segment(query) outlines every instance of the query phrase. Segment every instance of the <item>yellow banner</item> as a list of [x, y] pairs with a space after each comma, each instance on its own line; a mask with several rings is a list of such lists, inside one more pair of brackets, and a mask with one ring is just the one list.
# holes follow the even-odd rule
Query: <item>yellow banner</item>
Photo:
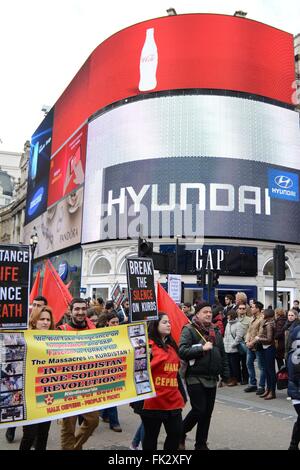
[[0, 332], [1, 368], [0, 399], [0, 428], [40, 422], [106, 408], [110, 406], [123, 404], [151, 397], [155, 395], [151, 374], [146, 322], [84, 331], [44, 331], [32, 330], [13, 332]]

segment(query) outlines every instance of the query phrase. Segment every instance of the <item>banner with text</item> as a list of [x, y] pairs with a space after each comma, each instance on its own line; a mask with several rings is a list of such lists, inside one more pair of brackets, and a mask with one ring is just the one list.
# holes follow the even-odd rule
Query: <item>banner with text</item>
[[30, 257], [29, 246], [21, 245], [0, 245], [0, 329], [14, 329], [27, 328], [28, 320], [29, 281], [30, 271]]
[[92, 330], [78, 331], [45, 331], [29, 330], [22, 332], [0, 332], [0, 361], [1, 372], [0, 395], [0, 428], [41, 422], [102, 409], [148, 398], [155, 395], [151, 374], [148, 350], [147, 331], [145, 323]]
[[158, 315], [156, 297], [154, 279], [154, 267], [152, 259], [138, 258], [126, 258], [126, 267], [130, 308], [131, 321], [152, 320], [157, 319]]

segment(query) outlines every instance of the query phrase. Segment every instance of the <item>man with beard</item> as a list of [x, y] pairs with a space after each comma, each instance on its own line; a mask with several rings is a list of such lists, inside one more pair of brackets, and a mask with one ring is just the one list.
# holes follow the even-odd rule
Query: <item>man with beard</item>
[[212, 320], [212, 310], [209, 303], [204, 302], [196, 307], [195, 313], [191, 324], [185, 326], [182, 331], [179, 347], [179, 356], [188, 363], [185, 378], [188, 392], [191, 404], [191, 410], [185, 418], [183, 422], [183, 432], [181, 442], [179, 449], [184, 451], [186, 434], [197, 424], [195, 450], [208, 450], [207, 441], [210, 423], [215, 401], [217, 383], [220, 375], [225, 382], [229, 379], [229, 369], [222, 336], [218, 330], [213, 327]]

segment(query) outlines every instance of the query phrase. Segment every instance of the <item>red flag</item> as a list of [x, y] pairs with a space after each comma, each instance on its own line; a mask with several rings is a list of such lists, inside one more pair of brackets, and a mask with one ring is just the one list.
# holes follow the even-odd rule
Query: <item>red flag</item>
[[47, 260], [45, 269], [43, 286], [42, 295], [46, 297], [49, 305], [53, 310], [53, 315], [55, 324], [59, 321], [66, 311], [68, 306], [72, 299], [72, 296], [67, 288], [56, 271], [50, 260]]
[[30, 294], [29, 303], [32, 304], [34, 299], [34, 298], [38, 296], [39, 290], [40, 279], [41, 273], [39, 269], [38, 272], [31, 290]]
[[157, 300], [158, 310], [166, 313], [170, 319], [171, 327], [171, 332], [172, 336], [178, 345], [183, 326], [189, 323], [189, 321], [187, 317], [168, 294], [162, 286], [158, 282], [157, 291]]

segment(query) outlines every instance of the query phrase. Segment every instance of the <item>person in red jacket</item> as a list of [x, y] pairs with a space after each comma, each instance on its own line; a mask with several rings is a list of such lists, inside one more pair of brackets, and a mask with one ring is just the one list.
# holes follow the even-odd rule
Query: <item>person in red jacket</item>
[[[76, 423], [78, 416], [72, 416], [64, 418], [63, 419], [61, 431], [61, 445], [63, 450], [81, 450], [83, 445], [88, 439], [99, 424], [99, 411], [92, 411], [94, 412], [82, 413], [81, 415], [84, 420], [75, 434], [76, 427]], [[76, 330], [78, 331], [83, 330], [96, 329], [95, 325], [87, 317], [87, 305], [84, 299], [74, 297], [70, 305], [70, 309], [71, 313], [69, 323], [62, 324], [57, 329], [68, 331]]]
[[171, 335], [171, 325], [167, 314], [160, 312], [158, 319], [149, 323], [149, 344], [151, 348], [151, 371], [156, 393], [156, 396], [145, 400], [141, 416], [145, 432], [143, 442], [143, 450], [157, 450], [157, 442], [161, 426], [163, 423], [166, 431], [166, 438], [164, 444], [164, 450], [177, 450], [182, 430], [182, 409], [185, 405], [185, 401], [180, 386], [179, 370], [180, 364], [177, 345]]

